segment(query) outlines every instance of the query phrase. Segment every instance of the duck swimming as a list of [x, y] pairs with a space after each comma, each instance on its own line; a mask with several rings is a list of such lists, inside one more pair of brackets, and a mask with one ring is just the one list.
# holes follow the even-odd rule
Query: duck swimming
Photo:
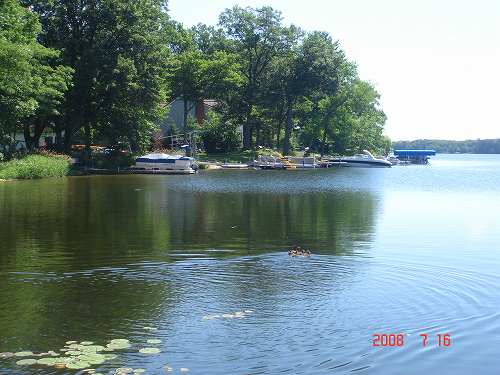
[[288, 252], [288, 255], [293, 257], [298, 256], [302, 256], [307, 257], [311, 256], [311, 252], [309, 250], [303, 249], [299, 246], [298, 245], [294, 245]]

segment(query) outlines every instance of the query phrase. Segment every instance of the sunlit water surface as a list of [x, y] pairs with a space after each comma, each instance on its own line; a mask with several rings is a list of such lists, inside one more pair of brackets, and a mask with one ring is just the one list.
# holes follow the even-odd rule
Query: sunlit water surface
[[[331, 374], [356, 372], [370, 374], [499, 374], [500, 365], [500, 156], [472, 155], [438, 155], [429, 166], [402, 166], [389, 169], [339, 169], [296, 171], [210, 171], [191, 176], [108, 176], [0, 183], [0, 352], [59, 350], [67, 340], [90, 340], [100, 345], [116, 338], [130, 339], [132, 347], [97, 369], [106, 374], [119, 367], [145, 368], [150, 374], [163, 374], [166, 364], [179, 374], [180, 368], [189, 368], [189, 374]], [[0, 374], [48, 374], [77, 373], [40, 366], [16, 366], [16, 359], [0, 359]], [[403, 347], [372, 347], [374, 333], [404, 333]], [[137, 352], [149, 338], [161, 339], [161, 354], [148, 356]], [[285, 251], [295, 243], [313, 251], [312, 258], [290, 258]], [[439, 348], [437, 334], [450, 334], [452, 346]], [[421, 332], [429, 335], [427, 346], [423, 347]], [[221, 316], [246, 311], [242, 317]]]

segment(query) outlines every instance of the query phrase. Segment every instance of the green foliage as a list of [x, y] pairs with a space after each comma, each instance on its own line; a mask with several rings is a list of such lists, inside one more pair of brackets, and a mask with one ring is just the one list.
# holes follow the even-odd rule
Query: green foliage
[[41, 29], [36, 14], [21, 6], [17, 0], [4, 0], [0, 4], [0, 146], [7, 154], [11, 155], [15, 146], [12, 135], [21, 128], [21, 122], [25, 127], [25, 133], [29, 136], [26, 144], [30, 145], [30, 125], [35, 117], [38, 121], [38, 139], [45, 126], [40, 122], [50, 116], [55, 116], [59, 114], [58, 109], [71, 83], [72, 69], [58, 63], [58, 51], [43, 46], [36, 40]]
[[207, 153], [213, 153], [230, 152], [236, 150], [240, 144], [240, 138], [235, 125], [229, 121], [223, 121], [220, 115], [214, 112], [209, 112], [207, 118], [203, 124], [201, 136], [204, 147]]
[[500, 139], [483, 139], [459, 141], [447, 140], [434, 140], [420, 139], [422, 140], [408, 141], [398, 141], [392, 143], [392, 149], [431, 149], [441, 153], [464, 153], [487, 154], [500, 154]]
[[270, 67], [272, 60], [281, 53], [286, 44], [286, 34], [282, 25], [282, 14], [270, 7], [254, 8], [235, 6], [231, 9], [227, 9], [219, 16], [219, 24], [225, 31], [226, 35], [231, 42], [232, 50], [238, 54], [241, 64], [241, 74], [244, 80], [242, 87], [237, 93], [232, 103], [232, 112], [238, 115], [234, 116], [243, 122], [243, 145], [246, 150], [252, 146], [252, 137], [251, 133], [254, 119], [253, 114], [254, 106], [258, 104], [263, 94], [263, 85], [266, 74]]
[[280, 12], [270, 7], [252, 8], [235, 6], [222, 12], [217, 27], [200, 24], [188, 29], [168, 17], [166, 0], [22, 0], [0, 1], [0, 150], [9, 158], [15, 148], [14, 133], [23, 131], [28, 150], [35, 150], [44, 131], [48, 128], [57, 133], [57, 149], [69, 150], [73, 143], [86, 143], [83, 162], [90, 162], [91, 144], [99, 144], [114, 149], [126, 148], [138, 153], [148, 149], [159, 132], [158, 125], [165, 116], [171, 99], [181, 98], [184, 103], [183, 133], [197, 127], [188, 116], [196, 104], [206, 99], [215, 99], [214, 114], [201, 126], [204, 145], [210, 153], [237, 149], [236, 124], [243, 128], [243, 149], [266, 147], [283, 150], [286, 155], [302, 148], [319, 153], [352, 153], [365, 149], [384, 153], [388, 148], [388, 140], [383, 134], [385, 116], [379, 105], [379, 94], [371, 84], [360, 79], [355, 64], [346, 57], [338, 42], [325, 32], [305, 32], [296, 26], [284, 24]]
[[126, 140], [134, 150], [146, 147], [159, 119], [164, 115], [168, 87], [165, 83], [166, 75], [166, 61], [170, 52], [166, 42], [174, 29], [165, 11], [165, 2], [160, 0], [105, 0], [97, 2], [89, 0], [79, 1], [46, 0], [42, 1], [26, 1], [40, 16], [43, 31], [42, 40], [47, 46], [62, 50], [61, 59], [75, 70], [72, 89], [67, 93], [64, 114], [65, 147], [70, 145], [75, 135], [83, 128], [85, 143], [89, 146], [96, 138], [110, 147]]
[[209, 42], [206, 38], [207, 29], [199, 27], [191, 31], [179, 30], [183, 36], [180, 51], [171, 58], [169, 66], [169, 83], [173, 98], [182, 98], [184, 105], [183, 133], [188, 132], [188, 114], [196, 104], [207, 98], [223, 100], [227, 98], [227, 93], [231, 92], [241, 84], [242, 78], [239, 73], [238, 55], [225, 50], [216, 50], [204, 45]]
[[0, 163], [0, 179], [34, 179], [48, 177], [62, 177], [68, 175], [70, 168], [70, 158], [64, 155], [48, 154], [41, 154], [39, 155], [29, 155], [23, 158], [9, 161], [10, 162]]

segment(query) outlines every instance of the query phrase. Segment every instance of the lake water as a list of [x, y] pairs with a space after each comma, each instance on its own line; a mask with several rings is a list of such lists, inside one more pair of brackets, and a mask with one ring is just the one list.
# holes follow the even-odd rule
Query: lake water
[[[499, 374], [500, 362], [500, 155], [437, 155], [428, 166], [402, 166], [385, 169], [339, 168], [299, 171], [209, 171], [190, 176], [103, 176], [0, 183], [0, 353], [28, 350], [36, 353], [62, 349], [67, 340], [90, 341], [102, 346], [114, 339], [129, 339], [132, 347], [112, 352], [118, 356], [97, 367], [101, 373], [113, 373], [117, 367], [145, 368], [149, 374], [163, 374], [170, 366], [175, 374], [186, 367], [190, 374], [339, 374], [355, 372], [365, 374]], [[77, 370], [58, 370], [50, 367], [15, 365], [20, 358], [0, 358], [0, 374], [76, 374]], [[372, 346], [375, 334], [403, 334], [402, 347]], [[295, 243], [314, 252], [312, 258], [290, 258], [286, 250]], [[158, 355], [139, 354], [138, 349], [153, 346], [162, 350]], [[147, 339], [160, 339], [161, 343], [147, 344]], [[423, 333], [429, 336], [423, 347]]]

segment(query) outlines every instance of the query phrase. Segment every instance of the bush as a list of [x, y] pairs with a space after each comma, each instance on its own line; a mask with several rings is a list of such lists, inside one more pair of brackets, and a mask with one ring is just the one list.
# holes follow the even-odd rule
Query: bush
[[208, 153], [225, 153], [233, 151], [239, 148], [240, 144], [240, 137], [236, 129], [236, 126], [230, 122], [223, 122], [220, 116], [214, 112], [209, 112], [207, 118], [201, 128], [201, 136], [204, 146], [205, 151]]
[[20, 159], [15, 159], [4, 163], [0, 163], [0, 179], [33, 179], [47, 177], [60, 177], [68, 175], [70, 170], [71, 160], [68, 156], [64, 155], [50, 154], [32, 154]]

